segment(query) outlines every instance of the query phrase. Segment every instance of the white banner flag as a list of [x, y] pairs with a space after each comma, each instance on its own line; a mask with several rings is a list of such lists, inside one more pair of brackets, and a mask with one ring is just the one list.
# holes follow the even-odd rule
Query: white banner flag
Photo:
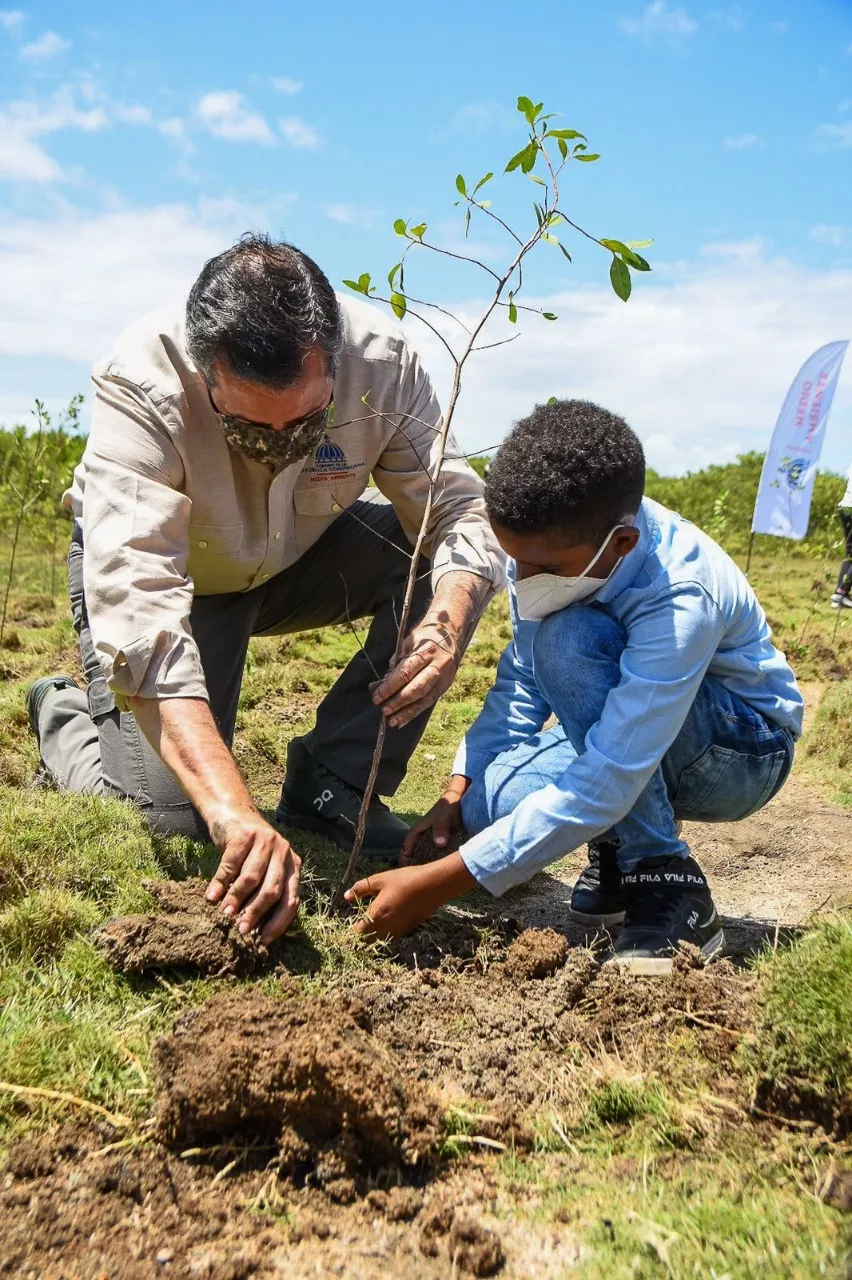
[[800, 540], [806, 536], [813, 490], [829, 412], [837, 380], [848, 342], [838, 341], [822, 347], [807, 360], [795, 379], [783, 404], [763, 466], [752, 523], [752, 532], [769, 534]]

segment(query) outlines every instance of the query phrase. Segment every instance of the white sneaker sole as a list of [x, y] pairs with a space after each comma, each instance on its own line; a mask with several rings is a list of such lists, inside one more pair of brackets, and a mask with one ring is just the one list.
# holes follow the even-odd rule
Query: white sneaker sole
[[626, 911], [607, 914], [588, 914], [577, 911], [569, 906], [568, 912], [571, 919], [575, 921], [589, 926], [609, 928], [622, 924], [625, 917]]
[[[604, 964], [615, 966], [626, 972], [639, 976], [664, 976], [671, 973], [674, 959], [674, 953], [668, 956], [643, 957], [627, 955], [623, 956], [613, 955]], [[708, 962], [720, 952], [724, 945], [724, 933], [722, 929], [700, 948], [704, 960]]]

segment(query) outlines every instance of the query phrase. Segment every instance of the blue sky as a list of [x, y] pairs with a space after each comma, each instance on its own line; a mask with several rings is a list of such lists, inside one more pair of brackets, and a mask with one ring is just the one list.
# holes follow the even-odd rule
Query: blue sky
[[[181, 298], [202, 261], [250, 227], [282, 233], [315, 256], [335, 283], [362, 270], [386, 273], [398, 249], [390, 225], [396, 216], [426, 218], [448, 245], [460, 242], [453, 178], [498, 169], [523, 142], [523, 124], [513, 106], [519, 93], [534, 96], [586, 134], [602, 160], [567, 172], [565, 203], [573, 218], [598, 235], [653, 239], [653, 275], [642, 277], [626, 306], [610, 295], [605, 254], [587, 242], [570, 243], [574, 264], [543, 246], [528, 276], [529, 292], [560, 315], [558, 324], [529, 323], [518, 342], [472, 365], [458, 419], [459, 435], [471, 449], [491, 444], [537, 400], [554, 393], [591, 396], [626, 414], [643, 436], [653, 465], [674, 472], [764, 445], [792, 374], [814, 346], [852, 334], [852, 4], [838, 0], [772, 0], [739, 4], [630, 0], [566, 3], [541, 11], [510, 3], [348, 4], [149, 2], [144, 6], [44, 3], [0, 10], [0, 423], [23, 418], [36, 395], [55, 407], [87, 383], [88, 367], [125, 324], [159, 303]], [[472, 315], [484, 295], [477, 275], [430, 261], [421, 267], [420, 292]], [[845, 469], [852, 457], [852, 356], [837, 395], [824, 461]], [[495, 207], [523, 226], [534, 190], [517, 174], [494, 186]], [[499, 243], [474, 227], [473, 239], [494, 266], [501, 263]], [[427, 335], [420, 342], [441, 389], [447, 372]]]

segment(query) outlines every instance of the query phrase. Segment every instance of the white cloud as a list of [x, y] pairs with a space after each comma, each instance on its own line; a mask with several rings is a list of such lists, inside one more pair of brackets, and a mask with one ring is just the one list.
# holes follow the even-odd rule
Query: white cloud
[[14, 35], [19, 33], [25, 19], [25, 14], [19, 10], [0, 10], [0, 27]]
[[709, 15], [712, 22], [718, 27], [734, 31], [741, 31], [745, 29], [745, 22], [742, 11], [739, 6], [733, 6], [725, 10], [714, 11]]
[[[653, 276], [637, 277], [630, 302], [622, 304], [604, 284], [531, 300], [560, 316], [553, 324], [525, 316], [518, 342], [475, 356], [465, 371], [465, 387], [456, 421], [462, 443], [471, 451], [497, 443], [513, 422], [551, 395], [589, 398], [625, 414], [644, 440], [651, 466], [673, 474], [735, 457], [739, 452], [764, 448], [791, 379], [809, 353], [827, 341], [850, 336], [848, 297], [852, 288], [852, 269], [811, 270], [769, 253], [760, 240], [709, 246], [695, 264], [674, 269], [665, 284]], [[845, 443], [852, 431], [852, 377], [840, 379], [825, 460], [844, 467]], [[423, 352], [441, 397], [446, 397], [450, 374], [436, 339], [421, 332], [413, 320], [405, 326]], [[484, 339], [491, 342], [510, 334], [511, 325], [495, 323]], [[440, 299], [469, 323], [478, 314], [470, 303], [456, 307]]]
[[294, 116], [279, 119], [278, 126], [286, 143], [293, 147], [303, 149], [316, 149], [320, 144], [320, 137], [316, 128], [298, 117]]
[[839, 247], [852, 239], [852, 227], [827, 224], [820, 223], [814, 226], [809, 233], [810, 238], [817, 242], [834, 247]]
[[153, 114], [150, 109], [140, 104], [128, 104], [116, 103], [113, 108], [115, 119], [121, 123], [148, 125], [153, 125]]
[[49, 60], [68, 50], [71, 46], [71, 41], [61, 37], [54, 31], [46, 31], [34, 41], [23, 46], [19, 55], [22, 60], [36, 62]]
[[235, 91], [219, 91], [205, 94], [197, 104], [196, 113], [203, 124], [214, 137], [235, 142], [256, 142], [268, 145], [273, 143], [274, 137], [264, 117], [250, 107], [243, 95]]
[[778, 20], [770, 23], [770, 29], [772, 33], [779, 35], [785, 34], [789, 28], [789, 20]]
[[270, 82], [272, 86], [276, 91], [289, 96], [298, 94], [303, 89], [303, 81], [285, 76], [283, 77], [273, 77]]
[[95, 133], [109, 124], [109, 118], [104, 105], [82, 108], [77, 105], [73, 90], [68, 86], [62, 86], [47, 99], [12, 101], [0, 105], [0, 179], [45, 183], [59, 180], [63, 176], [61, 168], [37, 140], [41, 136], [69, 128]]
[[[295, 197], [285, 195], [270, 207], [258, 207], [231, 199], [200, 199], [196, 205], [177, 203], [144, 208], [121, 208], [91, 215], [64, 209], [56, 216], [43, 219], [0, 217], [0, 357], [56, 357], [88, 363], [106, 352], [122, 327], [146, 311], [183, 296], [205, 260], [231, 244], [247, 227], [273, 224]], [[24, 400], [40, 393], [37, 384], [19, 391]], [[14, 391], [5, 377], [7, 394]]]
[[660, 41], [671, 43], [677, 43], [696, 33], [699, 24], [680, 7], [672, 8], [663, 0], [652, 0], [639, 17], [624, 17], [619, 20], [618, 27], [625, 34], [639, 39], [650, 44]]
[[841, 124], [825, 123], [820, 125], [816, 135], [817, 145], [822, 149], [844, 149], [852, 147], [852, 121]]
[[339, 203], [325, 206], [325, 214], [328, 219], [339, 224], [353, 226], [368, 230], [373, 229], [380, 215], [380, 211], [363, 208], [351, 204]]
[[724, 145], [729, 148], [737, 150], [744, 149], [756, 146], [765, 146], [764, 140], [759, 135], [752, 133], [747, 133], [734, 137], [729, 137], [724, 139]]
[[504, 132], [518, 129], [520, 117], [517, 112], [508, 108], [505, 104], [495, 100], [485, 100], [467, 103], [455, 111], [451, 121], [451, 128], [455, 131], [467, 134], [480, 134], [491, 128], [497, 128]]

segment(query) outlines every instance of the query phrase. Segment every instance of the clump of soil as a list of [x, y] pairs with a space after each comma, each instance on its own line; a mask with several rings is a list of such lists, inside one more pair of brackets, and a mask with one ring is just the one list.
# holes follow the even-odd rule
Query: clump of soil
[[507, 972], [512, 976], [520, 979], [533, 978], [543, 978], [549, 976], [564, 965], [568, 954], [568, 945], [565, 937], [549, 928], [541, 929], [530, 928], [522, 932], [510, 946], [508, 950], [505, 963]]
[[157, 1131], [169, 1144], [202, 1145], [233, 1136], [244, 1142], [253, 1138], [277, 1150], [281, 1169], [297, 1178], [309, 1175], [342, 1202], [355, 1195], [354, 1176], [388, 1167], [411, 1168], [428, 1163], [442, 1139], [442, 1109], [422, 1084], [404, 1081], [395, 1055], [370, 1034], [370, 1020], [362, 1005], [341, 996], [304, 996], [295, 988], [277, 1000], [257, 990], [223, 991], [179, 1018], [172, 1035], [158, 1039], [153, 1052], [158, 1089]]
[[505, 1256], [500, 1239], [496, 1232], [484, 1226], [466, 1213], [459, 1213], [449, 1198], [439, 1198], [421, 1218], [420, 1235], [420, 1250], [427, 1257], [438, 1258], [445, 1250], [454, 1275], [460, 1271], [479, 1277], [492, 1276], [503, 1267]]
[[161, 907], [160, 912], [112, 919], [97, 932], [96, 941], [116, 968], [123, 972], [140, 973], [177, 968], [218, 976], [251, 974], [269, 967], [272, 958], [270, 951], [251, 937], [243, 937], [232, 920], [222, 914], [219, 906], [205, 902], [206, 881], [199, 879], [189, 879], [181, 882], [151, 881], [144, 885]]

